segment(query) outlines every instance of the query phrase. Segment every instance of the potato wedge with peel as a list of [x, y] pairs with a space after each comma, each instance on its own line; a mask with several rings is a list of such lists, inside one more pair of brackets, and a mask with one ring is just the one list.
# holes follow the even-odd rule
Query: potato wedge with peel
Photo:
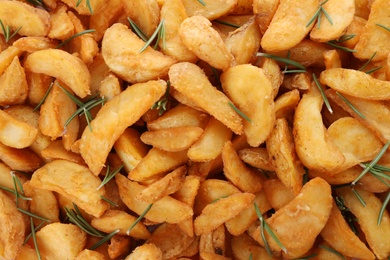
[[283, 183], [285, 185], [292, 190], [292, 192], [296, 195], [299, 193], [302, 187], [302, 183], [303, 175], [305, 171], [296, 153], [292, 134], [287, 122], [285, 119], [277, 119], [274, 126], [273, 130], [268, 138], [266, 142], [267, 150], [272, 164], [275, 168], [275, 172], [278, 177]]
[[[39, 249], [40, 253], [44, 259], [74, 259], [84, 248], [86, 244], [87, 240], [87, 234], [83, 231], [77, 226], [72, 224], [65, 224], [57, 222], [56, 223], [52, 223], [44, 227], [36, 233], [37, 244], [39, 245]], [[58, 241], [57, 243], [53, 243], [53, 241]]]
[[227, 126], [235, 133], [239, 135], [242, 133], [243, 127], [242, 119], [240, 117], [233, 108], [229, 105], [230, 99], [222, 92], [214, 88], [201, 68], [194, 64], [186, 62], [181, 62], [171, 66], [168, 74], [173, 88], [193, 101], [203, 109]]
[[236, 260], [248, 260], [252, 255], [252, 259], [274, 260], [275, 258], [274, 257], [269, 255], [265, 249], [261, 246], [252, 238], [246, 233], [243, 234], [238, 236], [236, 236], [232, 237], [231, 244], [233, 254]]
[[317, 22], [310, 32], [310, 39], [317, 42], [325, 42], [338, 39], [342, 36], [352, 21], [354, 17], [355, 11], [355, 0], [346, 0], [342, 1], [334, 0], [330, 0], [321, 6], [328, 14], [331, 19], [332, 23], [324, 17], [319, 24], [317, 20]]
[[84, 131], [81, 137], [80, 148], [80, 153], [91, 170], [97, 176], [104, 166], [108, 154], [116, 141], [125, 130], [125, 129], [133, 124], [165, 93], [166, 85], [164, 81], [148, 81], [150, 82], [136, 84], [129, 87], [120, 94], [107, 102], [100, 110], [94, 119], [90, 123], [92, 131], [87, 127]]
[[341, 167], [345, 161], [345, 157], [337, 147], [333, 144], [328, 136], [327, 130], [322, 122], [321, 109], [323, 104], [323, 100], [319, 90], [314, 84], [307, 93], [303, 95], [296, 109], [294, 119], [294, 126], [293, 130], [295, 146], [297, 154], [303, 165], [310, 169], [321, 171], [331, 172], [335, 171]]
[[0, 75], [4, 73], [4, 72], [12, 62], [17, 55], [19, 57], [22, 53], [22, 51], [16, 47], [14, 46], [10, 46], [5, 49], [1, 51], [0, 52]]
[[[231, 68], [220, 76], [222, 87], [227, 96], [231, 99], [236, 107], [249, 118], [243, 121], [243, 130], [247, 138], [248, 143], [255, 148], [264, 142], [271, 132], [275, 121], [275, 114], [273, 96], [273, 88], [269, 80], [262, 69], [249, 64], [243, 64]], [[249, 95], [242, 95], [242, 93], [252, 93]]]
[[171, 152], [176, 152], [181, 151], [187, 149], [199, 139], [203, 132], [203, 129], [199, 127], [185, 126], [181, 127], [177, 127], [144, 132], [140, 137], [144, 143], [163, 150]]
[[322, 230], [321, 235], [330, 245], [330, 246], [343, 255], [355, 258], [362, 259], [375, 259], [375, 256], [351, 229], [346, 221], [335, 203], [333, 203], [331, 214], [326, 224]]
[[31, 149], [27, 148], [19, 149], [10, 147], [5, 145], [0, 142], [0, 160], [7, 164], [13, 170], [28, 172], [31, 172], [37, 169], [43, 165], [43, 160], [35, 153]]
[[152, 244], [144, 244], [135, 248], [133, 252], [126, 257], [125, 260], [131, 260], [148, 259], [153, 260], [151, 259], [158, 260], [162, 260], [162, 253], [161, 251], [156, 245]]
[[388, 19], [388, 14], [390, 10], [390, 6], [386, 0], [375, 0], [372, 4], [367, 22], [360, 37], [358, 42], [355, 47], [356, 52], [353, 55], [359, 59], [369, 59], [375, 52], [376, 54], [372, 60], [374, 61], [386, 59], [390, 52], [390, 48], [387, 43], [390, 39], [390, 33], [384, 28], [379, 25], [384, 26], [388, 28], [390, 27], [390, 23]]
[[307, 1], [303, 0], [284, 0], [286, 1], [281, 1], [270, 23], [261, 40], [261, 45], [264, 50], [268, 52], [275, 52], [287, 50], [301, 42], [310, 31], [314, 24], [314, 23], [309, 24], [310, 19], [313, 17], [319, 7], [319, 1], [315, 0], [311, 0]]
[[56, 49], [45, 49], [30, 54], [26, 59], [24, 65], [25, 69], [35, 73], [40, 73], [49, 75], [58, 79], [70, 88], [79, 97], [83, 98], [90, 94], [90, 80], [91, 82], [90, 74], [87, 67], [80, 58], [62, 50]]
[[29, 184], [33, 187], [57, 192], [70, 199], [82, 209], [83, 209], [88, 213], [96, 217], [100, 217], [109, 207], [109, 204], [101, 199], [101, 196], [106, 194], [104, 186], [98, 190], [97, 189], [101, 183], [100, 179], [92, 174], [92, 173], [87, 167], [64, 160], [56, 160], [46, 164], [35, 172], [34, 173]]
[[222, 149], [225, 142], [231, 140], [233, 133], [229, 128], [213, 117], [210, 117], [208, 123], [204, 129], [203, 134], [199, 138], [189, 149], [187, 154], [190, 159], [195, 162], [204, 162], [209, 161], [214, 159], [221, 154]]
[[206, 234], [214, 230], [227, 221], [233, 218], [239, 214], [243, 210], [248, 208], [252, 205], [255, 195], [251, 193], [236, 193], [224, 198], [221, 198], [213, 203], [209, 204], [204, 208], [199, 216], [195, 218], [194, 223], [194, 230], [196, 235]]
[[107, 29], [102, 41], [101, 52], [108, 67], [121, 78], [132, 83], [143, 82], [163, 77], [167, 74], [170, 66], [177, 62], [175, 59], [169, 56], [167, 56], [149, 46], [142, 52], [140, 52], [145, 44], [143, 41], [124, 24], [116, 23]]
[[180, 189], [182, 184], [183, 184], [186, 173], [187, 173], [186, 166], [180, 166], [160, 179], [154, 182], [144, 189], [137, 197], [138, 200], [149, 203], [153, 203], [158, 200], [166, 196], [170, 195]]
[[[266, 199], [270, 205], [274, 210], [278, 210], [289, 203], [297, 195], [293, 193], [293, 192], [291, 188], [287, 187], [280, 179], [269, 179], [264, 182], [263, 189]], [[263, 212], [265, 211], [260, 211]]]
[[238, 1], [239, 0], [204, 0], [205, 5], [202, 4], [198, 1], [187, 0], [183, 0], [183, 3], [187, 12], [188, 16], [201, 15], [209, 19], [209, 20], [213, 20], [226, 15], [233, 10], [236, 5]]
[[211, 253], [218, 252], [219, 255], [225, 255], [226, 251], [226, 244], [227, 236], [224, 225], [221, 225], [214, 230], [208, 233], [203, 234], [199, 236], [199, 254], [201, 255], [205, 253]]
[[215, 68], [225, 71], [231, 66], [234, 59], [233, 55], [229, 51], [221, 37], [216, 30], [212, 27], [212, 23], [206, 18], [203, 16], [197, 15], [185, 19], [180, 25], [178, 32], [182, 43], [192, 52], [198, 56], [201, 60], [205, 61]]
[[1, 256], [3, 256], [7, 259], [15, 259], [21, 249], [24, 242], [25, 236], [25, 224], [22, 213], [18, 211], [14, 201], [9, 197], [0, 189], [0, 220], [2, 224], [0, 228], [0, 244], [5, 248]]
[[341, 188], [336, 190], [337, 195], [343, 197], [345, 206], [350, 209], [351, 213], [359, 220], [359, 225], [364, 234], [369, 247], [378, 259], [382, 259], [388, 257], [390, 254], [390, 243], [384, 243], [384, 241], [389, 241], [390, 233], [390, 217], [389, 212], [385, 208], [380, 224], [378, 224], [378, 216], [383, 202], [373, 193], [366, 191], [359, 187], [355, 186], [354, 189], [361, 197], [366, 204], [365, 207], [355, 195], [351, 188], [347, 187]]
[[2, 110], [0, 110], [0, 142], [5, 145], [11, 148], [15, 148], [19, 149], [28, 147], [35, 141], [38, 135], [38, 129], [16, 118]]
[[227, 141], [224, 146], [222, 150], [223, 172], [227, 180], [228, 180], [243, 192], [256, 193], [262, 190], [262, 186], [263, 180], [260, 175], [261, 173], [251, 168], [247, 167], [243, 161], [241, 160], [233, 146], [232, 141]]
[[[277, 211], [269, 218], [266, 221], [287, 251], [282, 253], [289, 258], [296, 258], [302, 256], [312, 247], [315, 242], [316, 238], [325, 225], [330, 215], [332, 204], [331, 188], [327, 182], [320, 178], [314, 178], [305, 184], [301, 190], [300, 194], [295, 197], [292, 201]], [[265, 237], [270, 247], [274, 251], [279, 252], [282, 250], [271, 237], [265, 231]], [[260, 232], [260, 226], [250, 235], [263, 246], [264, 244]]]
[[355, 70], [342, 68], [333, 68], [321, 72], [320, 79], [321, 83], [326, 85], [338, 92], [352, 96], [372, 100], [390, 100], [390, 82], [376, 79], [370, 75], [362, 71]]
[[147, 240], [146, 243], [150, 243], [156, 245], [161, 251], [163, 255], [163, 259], [169, 259], [174, 257], [178, 255], [188, 247], [192, 243], [195, 238], [191, 237], [186, 234], [179, 228], [177, 224], [164, 223], [158, 227]]
[[266, 148], [260, 147], [252, 147], [248, 148], [245, 148], [238, 151], [239, 156], [243, 162], [244, 161], [247, 164], [251, 166], [262, 170], [274, 172], [276, 170], [275, 169], [271, 162], [267, 151]]
[[263, 35], [268, 28], [269, 25], [280, 3], [280, 0], [253, 0], [253, 12], [256, 16], [255, 19], [259, 27], [261, 34]]
[[19, 61], [19, 59], [16, 55], [11, 63], [5, 71], [0, 77], [0, 106], [6, 106], [20, 104], [24, 103], [27, 97], [28, 93], [28, 85], [26, 79], [26, 75], [24, 70]]
[[88, 3], [88, 4], [84, 1], [83, 1], [78, 4], [78, 2], [70, 0], [60, 0], [69, 6], [74, 9], [81, 15], [91, 15], [95, 12], [99, 12], [101, 8], [105, 7], [104, 6], [104, 1], [102, 0], [89, 0]]
[[[25, 3], [17, 1], [10, 1], [2, 0], [0, 6], [0, 18], [5, 26], [10, 26], [14, 31], [21, 27], [17, 34], [25, 36], [45, 36], [48, 34], [50, 27], [50, 16], [48, 12], [39, 8], [35, 8]], [[3, 34], [3, 30], [0, 30], [0, 33]]]
[[[157, 223], [161, 223], [165, 222], [172, 223], [179, 223], [189, 218], [193, 215], [193, 211], [191, 207], [185, 203], [179, 201], [169, 196], [166, 196], [159, 200], [154, 203], [144, 217], [148, 220]], [[118, 174], [115, 176], [118, 187], [120, 196], [122, 200], [128, 208], [140, 216], [150, 204], [149, 203], [140, 201], [136, 199], [136, 196], [143, 191], [146, 187], [130, 180], [122, 175]]]
[[103, 215], [98, 218], [93, 218], [91, 221], [91, 225], [97, 229], [104, 232], [110, 233], [118, 229], [120, 231], [116, 234], [123, 235], [127, 235], [133, 237], [137, 239], [146, 239], [150, 237], [150, 234], [146, 227], [142, 222], [138, 222], [131, 230], [129, 234], [127, 232], [130, 227], [134, 224], [137, 219], [138, 218], [129, 214], [124, 211], [116, 210], [107, 210]]

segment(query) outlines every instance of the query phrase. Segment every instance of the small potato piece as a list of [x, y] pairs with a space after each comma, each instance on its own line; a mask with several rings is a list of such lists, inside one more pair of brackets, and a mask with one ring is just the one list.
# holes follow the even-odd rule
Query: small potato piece
[[300, 94], [298, 89], [294, 89], [281, 95], [275, 100], [275, 110], [276, 118], [282, 118], [287, 116], [290, 112], [294, 111], [300, 100]]
[[79, 253], [75, 259], [76, 260], [105, 260], [105, 259], [104, 255], [96, 251], [88, 250], [89, 249], [84, 249]]
[[268, 52], [274, 52], [287, 50], [301, 42], [309, 32], [314, 25], [314, 23], [308, 24], [310, 20], [316, 12], [319, 6], [319, 1], [315, 0], [284, 0], [286, 1], [281, 1], [270, 23], [261, 40], [261, 45], [264, 50]]
[[[232, 100], [237, 108], [250, 119], [243, 121], [243, 130], [247, 138], [248, 144], [254, 147], [258, 146], [265, 141], [271, 132], [275, 121], [275, 116], [273, 96], [273, 89], [271, 83], [265, 74], [263, 70], [255, 66], [248, 64], [243, 64], [231, 68], [221, 75], [221, 81], [222, 87], [227, 96]], [[243, 95], [243, 93], [252, 93], [249, 95]]]
[[128, 235], [137, 239], [146, 239], [150, 237], [150, 233], [142, 222], [138, 222], [132, 229], [130, 233], [127, 233], [128, 229], [136, 222], [137, 218], [123, 211], [117, 210], [107, 210], [101, 217], [92, 219], [90, 224], [97, 229], [104, 232], [109, 233], [119, 229], [118, 235]]
[[[148, 220], [154, 222], [159, 223], [166, 222], [174, 224], [175, 223], [179, 223], [189, 218], [193, 215], [193, 211], [191, 207], [185, 203], [179, 201], [169, 196], [167, 196], [157, 201], [156, 201], [144, 217]], [[118, 187], [120, 196], [122, 200], [128, 208], [139, 215], [141, 215], [149, 205], [148, 203], [137, 200], [136, 197], [146, 187], [128, 179], [122, 175], [118, 174], [115, 176]]]
[[102, 54], [106, 63], [111, 70], [123, 79], [132, 83], [137, 83], [164, 77], [172, 64], [176, 63], [176, 60], [169, 56], [167, 56], [149, 46], [142, 52], [140, 51], [146, 43], [143, 41], [124, 24], [116, 23], [106, 30], [102, 42]]
[[[283, 253], [286, 258], [296, 258], [305, 254], [313, 245], [318, 235], [325, 225], [329, 217], [331, 211], [332, 205], [331, 187], [327, 182], [320, 178], [314, 178], [304, 185], [299, 195], [286, 205], [274, 213], [271, 217], [266, 220], [268, 224], [283, 245], [286, 247], [287, 251]], [[277, 252], [281, 251], [279, 245], [265, 232], [266, 239], [271, 249]], [[263, 246], [263, 241], [260, 234], [260, 226], [250, 235]]]
[[63, 41], [67, 39], [73, 35], [74, 33], [74, 26], [67, 13], [67, 7], [63, 4], [58, 4], [56, 8], [50, 12], [51, 23], [50, 30], [48, 34], [48, 37], [52, 39], [58, 39]]
[[256, 195], [249, 193], [236, 193], [224, 198], [222, 198], [213, 203], [209, 204], [203, 209], [201, 214], [194, 220], [194, 230], [196, 235], [199, 235], [211, 232], [228, 220], [238, 215], [241, 211], [250, 207]]
[[45, 37], [30, 36], [26, 36], [26, 37], [19, 38], [19, 39], [13, 42], [13, 45], [23, 51], [31, 53], [40, 50], [48, 49], [56, 47], [58, 43], [57, 42]]
[[[178, 33], [180, 24], [188, 17], [182, 0], [165, 0], [160, 13], [162, 19], [164, 19], [165, 35], [165, 41], [160, 41], [159, 44], [161, 51], [165, 54], [173, 57], [179, 61], [197, 62], [197, 56], [186, 47], [180, 39], [180, 37]], [[165, 48], [163, 47], [165, 42]]]
[[184, 126], [182, 127], [177, 127], [144, 132], [140, 137], [143, 142], [154, 147], [167, 151], [172, 152], [176, 152], [181, 151], [187, 149], [199, 139], [203, 132], [203, 129], [199, 127]]
[[4, 73], [4, 72], [12, 62], [17, 55], [19, 57], [22, 53], [23, 52], [16, 47], [14, 46], [9, 46], [9, 47], [5, 49], [0, 51], [0, 75]]
[[321, 231], [321, 235], [330, 245], [333, 248], [337, 251], [346, 256], [362, 259], [375, 259], [374, 255], [367, 247], [356, 235], [351, 229], [346, 221], [343, 217], [340, 211], [335, 203], [333, 203], [332, 211], [327, 223]]
[[232, 131], [219, 121], [213, 117], [210, 117], [208, 124], [205, 128], [203, 133], [197, 141], [189, 148], [188, 152], [188, 156], [192, 161], [197, 162], [204, 162], [209, 161], [214, 159], [221, 154], [222, 149], [225, 142], [231, 140], [233, 134]]
[[246, 260], [250, 258], [251, 255], [253, 259], [272, 260], [276, 259], [274, 257], [269, 255], [266, 250], [262, 247], [253, 239], [246, 233], [243, 234], [239, 236], [236, 236], [232, 237], [231, 244], [233, 254], [236, 260]]
[[279, 89], [282, 83], [283, 83], [284, 75], [281, 71], [279, 65], [275, 60], [269, 58], [263, 57], [259, 67], [263, 69], [264, 73], [270, 81], [273, 89], [273, 96], [274, 98], [278, 95]]
[[154, 231], [150, 237], [145, 243], [150, 243], [156, 245], [161, 251], [164, 259], [169, 259], [176, 256], [186, 249], [193, 241], [195, 237], [191, 237], [186, 234], [175, 224], [163, 223]]
[[25, 148], [31, 145], [36, 139], [38, 134], [38, 130], [34, 127], [24, 122], [13, 117], [2, 110], [0, 110], [0, 142], [9, 147], [18, 149]]
[[81, 137], [80, 146], [80, 153], [91, 170], [97, 176], [104, 166], [106, 159], [115, 142], [125, 130], [128, 127], [135, 123], [154, 103], [158, 101], [165, 92], [166, 84], [162, 81], [148, 81], [150, 82], [135, 84], [128, 88], [117, 96], [110, 100], [101, 108], [96, 116], [91, 122], [92, 131], [88, 128], [85, 129]]
[[182, 165], [188, 161], [187, 150], [180, 151], [176, 152], [169, 152], [161, 150], [157, 148], [151, 148], [148, 153], [137, 165], [134, 169], [129, 172], [128, 177], [129, 179], [140, 182], [150, 180], [159, 177], [167, 172], [172, 170]]
[[312, 86], [307, 93], [303, 95], [295, 111], [294, 124], [294, 139], [296, 152], [303, 165], [310, 169], [321, 171], [331, 172], [335, 171], [342, 166], [345, 161], [345, 157], [333, 143], [329, 140], [327, 130], [322, 123], [321, 108], [323, 103], [323, 99], [316, 85], [312, 85]]
[[0, 77], [0, 106], [7, 106], [12, 105], [19, 104], [23, 103], [26, 99], [28, 94], [28, 87], [24, 70], [19, 61], [19, 57], [15, 56], [12, 62]]
[[71, 224], [65, 224], [56, 222], [48, 225], [44, 227], [36, 233], [36, 237], [39, 248], [40, 253], [44, 259], [75, 259], [77, 256], [83, 249], [86, 244], [87, 236], [85, 232], [81, 230], [78, 226]]
[[[296, 196], [289, 187], [286, 186], [281, 180], [277, 179], [271, 179], [265, 181], [263, 187], [264, 192], [267, 199], [267, 200], [273, 209], [278, 210], [289, 203]], [[264, 212], [266, 211], [262, 211], [260, 212]]]
[[108, 74], [101, 82], [99, 88], [99, 92], [101, 97], [104, 97], [108, 99], [106, 100], [110, 100], [114, 97], [120, 94], [120, 92], [122, 92], [121, 84], [118, 78], [113, 74]]
[[313, 41], [322, 42], [326, 42], [332, 40], [338, 39], [342, 36], [346, 29], [352, 21], [354, 17], [355, 11], [355, 0], [347, 0], [341, 1], [335, 0], [331, 0], [322, 5], [322, 7], [329, 15], [331, 17], [332, 23], [327, 19], [321, 19], [320, 24], [316, 24], [310, 33], [310, 37]]
[[22, 213], [18, 210], [14, 201], [9, 197], [0, 189], [0, 222], [2, 223], [0, 227], [0, 244], [4, 245], [4, 250], [1, 255], [8, 259], [15, 259], [15, 258], [21, 249], [24, 242], [25, 236], [25, 224]]
[[[25, 36], [46, 36], [49, 31], [50, 25], [50, 17], [49, 13], [45, 10], [33, 7], [25, 3], [17, 1], [1, 1], [0, 10], [0, 18], [5, 26], [8, 26], [14, 30], [18, 29], [20, 27], [18, 34]], [[3, 34], [3, 32], [1, 29], [0, 33]]]
[[68, 150], [66, 150], [62, 142], [62, 140], [56, 140], [52, 142], [46, 147], [46, 148], [41, 151], [41, 156], [47, 160], [62, 159], [70, 161], [81, 165], [85, 165], [84, 161], [80, 155]]
[[70, 199], [82, 209], [95, 217], [99, 217], [109, 208], [109, 204], [101, 199], [102, 194], [104, 196], [106, 192], [104, 186], [98, 190], [97, 189], [101, 183], [101, 181], [98, 177], [94, 176], [88, 168], [84, 166], [64, 160], [56, 160], [46, 164], [35, 172], [34, 173], [31, 179], [30, 185], [33, 187], [49, 190], [57, 192]]
[[35, 107], [36, 106], [42, 101], [49, 87], [53, 80], [50, 76], [44, 74], [34, 73], [25, 70], [27, 82], [29, 87], [27, 100], [29, 104], [30, 104]]
[[143, 190], [137, 197], [138, 200], [149, 203], [153, 203], [158, 200], [179, 190], [184, 180], [186, 173], [187, 173], [186, 166], [181, 166], [169, 173], [160, 179], [151, 184]]
[[110, 259], [114, 259], [120, 257], [122, 257], [130, 252], [131, 248], [131, 244], [132, 242], [131, 238], [126, 236], [114, 235], [110, 240], [110, 245], [109, 243], [107, 252]]
[[197, 104], [199, 106], [231, 129], [235, 133], [239, 135], [242, 134], [243, 128], [242, 120], [233, 108], [229, 104], [230, 100], [223, 92], [219, 91], [213, 87], [204, 73], [201, 68], [194, 64], [186, 62], [182, 62], [171, 66], [168, 73], [171, 82], [174, 89], [181, 93]]
[[242, 162], [232, 144], [231, 141], [227, 141], [222, 150], [222, 158], [224, 167], [223, 168], [224, 174], [226, 178], [243, 192], [254, 193], [259, 192], [262, 188], [262, 184], [263, 182], [261, 176], [254, 170], [248, 167]]
[[81, 59], [65, 51], [57, 49], [45, 49], [47, 50], [42, 50], [32, 53], [27, 57], [24, 65], [25, 69], [35, 73], [41, 73], [49, 75], [58, 79], [65, 83], [77, 96], [83, 98], [90, 94], [90, 75], [87, 67]]
[[342, 67], [340, 56], [336, 50], [328, 50], [330, 51], [326, 51], [323, 53], [325, 66], [326, 69], [337, 68], [338, 68]]
[[29, 148], [20, 149], [14, 148], [4, 145], [0, 141], [0, 160], [7, 164], [13, 170], [28, 172], [31, 172], [37, 169], [41, 166], [43, 162], [41, 158]]
[[274, 128], [266, 142], [267, 150], [272, 164], [275, 168], [275, 172], [278, 177], [283, 183], [285, 185], [292, 190], [292, 192], [296, 195], [299, 193], [302, 187], [302, 177], [305, 172], [304, 168], [299, 160], [295, 150], [292, 133], [290, 131], [287, 121], [284, 119], [277, 119]]
[[[158, 26], [160, 13], [159, 7], [156, 0], [134, 0], [132, 1], [122, 1], [122, 2], [126, 16], [130, 18], [134, 22], [138, 25], [142, 32], [144, 32], [146, 36], [150, 37]], [[142, 12], [138, 11], [142, 9]]]
[[390, 52], [390, 46], [386, 43], [390, 41], [390, 33], [385, 29], [379, 26], [380, 25], [390, 28], [390, 22], [388, 19], [388, 14], [390, 11], [390, 7], [388, 4], [387, 0], [376, 0], [372, 4], [368, 20], [360, 37], [358, 42], [355, 47], [356, 52], [352, 54], [359, 59], [370, 59], [374, 52], [376, 55], [372, 59], [373, 61], [377, 61], [386, 59]]
[[161, 250], [155, 245], [153, 244], [144, 244], [134, 249], [135, 250], [124, 259], [127, 260], [138, 260], [142, 259], [147, 260], [161, 260], [163, 259]]
[[335, 90], [348, 95], [356, 97], [364, 97], [364, 99], [375, 100], [390, 100], [390, 82], [376, 79], [370, 75], [362, 71], [355, 70], [342, 68], [333, 68], [321, 72], [320, 79], [321, 83], [326, 85]]
[[81, 4], [75, 1], [71, 0], [60, 0], [69, 6], [70, 7], [74, 9], [81, 15], [90, 15], [94, 13], [95, 12], [99, 12], [102, 7], [103, 9], [105, 0], [89, 0], [88, 4], [86, 4], [86, 2], [81, 3]]
[[205, 61], [215, 68], [221, 69], [225, 71], [231, 66], [234, 59], [233, 55], [229, 51], [221, 37], [216, 30], [211, 27], [212, 25], [210, 21], [203, 16], [197, 15], [185, 19], [181, 24], [179, 28], [179, 34], [180, 38], [183, 43], [187, 48], [198, 56], [201, 60]]
[[253, 12], [256, 16], [256, 21], [260, 29], [262, 36], [268, 28], [269, 25], [279, 5], [280, 1], [281, 0], [253, 0]]
[[382, 259], [387, 258], [390, 254], [390, 243], [384, 243], [384, 241], [389, 241], [390, 237], [390, 217], [388, 212], [385, 208], [380, 224], [378, 224], [378, 218], [379, 212], [382, 206], [382, 201], [372, 193], [364, 190], [362, 188], [355, 186], [354, 189], [361, 197], [366, 204], [364, 207], [350, 188], [346, 187], [336, 190], [338, 196], [343, 197], [345, 206], [350, 209], [350, 210], [359, 221], [359, 225], [364, 234], [370, 248], [378, 259]]
[[271, 163], [268, 152], [266, 148], [258, 147], [252, 147], [248, 148], [240, 149], [238, 153], [241, 160], [250, 165], [253, 167], [258, 168], [262, 170], [274, 172], [275, 170], [274, 166]]
[[200, 3], [196, 1], [188, 0], [183, 0], [183, 3], [185, 7], [188, 16], [202, 15], [203, 16], [210, 20], [213, 20], [226, 15], [232, 12], [238, 1], [236, 0], [204, 0], [205, 6]]

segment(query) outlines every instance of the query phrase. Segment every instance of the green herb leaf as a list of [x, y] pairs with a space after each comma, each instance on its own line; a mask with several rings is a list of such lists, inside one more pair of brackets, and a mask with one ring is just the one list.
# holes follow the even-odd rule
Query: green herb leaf
[[306, 68], [301, 64], [295, 61], [288, 58], [285, 58], [270, 54], [264, 53], [257, 52], [256, 56], [261, 57], [265, 57], [281, 62], [286, 64], [289, 65], [293, 66], [301, 70], [303, 71], [301, 72], [306, 72]]
[[38, 110], [42, 105], [45, 101], [51, 90], [53, 86], [54, 82], [51, 82], [51, 83], [44, 96], [38, 104], [34, 109], [34, 111]]
[[252, 260], [253, 259], [252, 252], [251, 252], [249, 256], [249, 260]]
[[364, 72], [367, 74], [371, 74], [376, 71], [382, 69], [382, 66], [378, 66], [378, 67], [373, 68]]
[[10, 29], [10, 28], [8, 25], [6, 26], [5, 27], [1, 19], [0, 20], [0, 25], [2, 29], [3, 33], [6, 43], [8, 43], [10, 39], [12, 39], [19, 31], [22, 27], [21, 26], [17, 29], [15, 30], [13, 34], [11, 34]]
[[169, 97], [170, 89], [171, 85], [169, 79], [167, 82], [167, 88], [164, 97], [152, 105], [151, 110], [155, 109], [159, 110], [159, 116], [161, 116], [167, 108], [166, 107], [169, 101]]
[[390, 28], [385, 26], [381, 24], [375, 24], [380, 27], [381, 27], [390, 32]]
[[42, 0], [27, 0], [27, 2], [28, 2], [34, 6], [36, 7], [37, 6], [42, 7], [40, 8], [46, 9], [46, 8]]
[[235, 28], [240, 28], [240, 27], [239, 25], [227, 22], [216, 19], [217, 20], [213, 20], [213, 22], [214, 22], [224, 25]]
[[106, 184], [113, 178], [114, 178], [116, 174], [117, 174], [121, 171], [124, 166], [124, 164], [123, 164], [118, 168], [116, 169], [111, 172], [110, 171], [110, 167], [108, 164], [107, 169], [107, 170], [104, 178], [102, 182], [97, 189], [98, 190]]
[[317, 21], [317, 26], [318, 30], [320, 27], [322, 13], [326, 17], [330, 24], [333, 25], [333, 22], [331, 18], [327, 12], [323, 7], [324, 4], [330, 0], [325, 0], [325, 1], [321, 3], [319, 7], [313, 17], [311, 18], [306, 26], [307, 27], [311, 25], [316, 19]]
[[335, 93], [352, 109], [357, 115], [363, 119], [365, 119], [365, 117], [351, 102], [340, 93], [338, 92]]
[[199, 4], [200, 3], [204, 6], [206, 6], [206, 3], [202, 0], [198, 0]]
[[[23, 244], [26, 244], [28, 241], [32, 236], [33, 229], [31, 229], [31, 231], [26, 237]], [[37, 230], [38, 230], [46, 223], [45, 221], [41, 221], [41, 223], [37, 226], [35, 227], [34, 232]], [[31, 216], [30, 219], [31, 223], [33, 223], [33, 220]]]
[[247, 121], [251, 123], [252, 123], [251, 119], [236, 107], [232, 102], [228, 102], [229, 106], [235, 110], [239, 115]]
[[145, 42], [147, 42], [149, 38], [148, 37], [139, 27], [139, 26], [128, 17], [129, 18], [127, 18], [131, 27], [131, 28], [138, 36], [140, 38]]
[[390, 200], [390, 191], [388, 191], [387, 195], [385, 199], [386, 200], [384, 200], [379, 213], [377, 223], [378, 227], [380, 225], [383, 217], [384, 212]]
[[345, 260], [346, 258], [340, 253], [334, 249], [326, 246], [320, 245], [319, 246], [319, 247], [328, 251], [336, 255]]
[[374, 52], [373, 54], [361, 68], [359, 68], [359, 71], [363, 71], [364, 68], [370, 63], [377, 53], [378, 52]]
[[358, 192], [359, 191], [357, 191], [353, 188], [352, 187], [352, 191], [355, 195], [359, 201], [363, 206], [364, 207], [366, 206], [366, 202], [364, 200]]
[[118, 207], [118, 204], [114, 202], [106, 197], [102, 195], [100, 196], [101, 198], [102, 199], [107, 202], [111, 205], [115, 207]]
[[94, 250], [102, 245], [108, 241], [121, 230], [118, 229], [116, 230], [115, 230], [104, 237], [96, 243], [89, 248], [90, 250]]
[[40, 250], [39, 250], [36, 238], [36, 230], [34, 226], [33, 220], [30, 216], [31, 232], [32, 236], [35, 249], [35, 252], [36, 250], [38, 260], [41, 260]]
[[310, 254], [310, 255], [300, 258], [295, 258], [292, 260], [304, 260], [311, 259], [317, 256], [317, 254]]
[[144, 217], [152, 207], [153, 206], [153, 202], [152, 204], [149, 204], [142, 214], [136, 219], [136, 220], [129, 228], [126, 232], [127, 235], [129, 235], [131, 231]]
[[89, 30], [85, 30], [81, 32], [77, 33], [73, 35], [56, 46], [55, 49], [57, 49], [63, 46], [68, 43], [75, 38], [88, 33], [92, 33], [96, 31], [95, 29], [87, 29]]
[[[86, 5], [88, 8], [91, 14], [93, 14], [93, 12], [90, 2], [90, 0], [86, 0]], [[76, 4], [76, 8], [77, 7], [81, 4], [82, 0], [78, 0]]]
[[333, 111], [330, 105], [329, 101], [326, 96], [324, 91], [318, 79], [314, 73], [312, 74], [313, 78], [313, 79], [316, 85], [320, 91], [321, 95], [328, 110], [332, 115], [333, 113]]
[[69, 209], [65, 207], [64, 209], [68, 218], [70, 222], [78, 226], [79, 227], [88, 234], [97, 237], [104, 237], [105, 235], [101, 232], [89, 224], [85, 219], [79, 210], [76, 204], [73, 203], [74, 209]]
[[47, 222], [50, 222], [50, 220], [43, 217], [30, 212], [31, 211], [27, 211], [18, 207], [17, 206], [17, 210], [31, 217]]
[[[151, 36], [146, 42], [144, 46], [141, 48], [140, 52], [142, 53], [156, 38], [157, 37], [161, 34], [161, 30], [165, 31], [165, 29], [161, 29], [164, 27], [164, 19], [162, 19], [156, 29]], [[163, 39], [165, 42], [165, 33], [164, 34], [164, 35], [160, 37], [163, 37], [164, 39]], [[156, 43], [158, 46], [159, 39], [158, 39]], [[156, 48], [156, 45], [155, 46]]]
[[339, 45], [336, 43], [338, 41], [333, 41], [335, 40], [331, 41], [325, 42], [329, 45], [337, 49], [342, 50], [348, 52], [356, 52], [356, 50], [352, 49], [350, 49], [346, 47]]

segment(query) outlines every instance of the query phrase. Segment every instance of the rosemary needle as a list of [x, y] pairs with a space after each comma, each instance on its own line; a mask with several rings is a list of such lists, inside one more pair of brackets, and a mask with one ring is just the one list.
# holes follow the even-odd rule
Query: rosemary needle
[[153, 206], [153, 202], [151, 205], [150, 203], [144, 211], [128, 229], [126, 232], [127, 235], [129, 235], [131, 231], [144, 217], [149, 211], [152, 207]]
[[313, 75], [313, 79], [320, 92], [326, 106], [328, 110], [332, 115], [333, 113], [333, 111], [329, 102], [319, 81], [315, 74], [313, 72], [312, 77]]
[[231, 102], [228, 103], [230, 107], [236, 111], [240, 116], [250, 123], [252, 123], [251, 119], [240, 110]]

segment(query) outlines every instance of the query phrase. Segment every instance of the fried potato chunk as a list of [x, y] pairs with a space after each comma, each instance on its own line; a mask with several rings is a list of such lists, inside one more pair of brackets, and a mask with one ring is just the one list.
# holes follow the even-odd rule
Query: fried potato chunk
[[26, 100], [28, 93], [28, 85], [26, 79], [26, 75], [24, 70], [19, 61], [19, 59], [16, 55], [11, 63], [5, 71], [0, 77], [0, 106], [6, 106], [18, 104], [22, 104]]

